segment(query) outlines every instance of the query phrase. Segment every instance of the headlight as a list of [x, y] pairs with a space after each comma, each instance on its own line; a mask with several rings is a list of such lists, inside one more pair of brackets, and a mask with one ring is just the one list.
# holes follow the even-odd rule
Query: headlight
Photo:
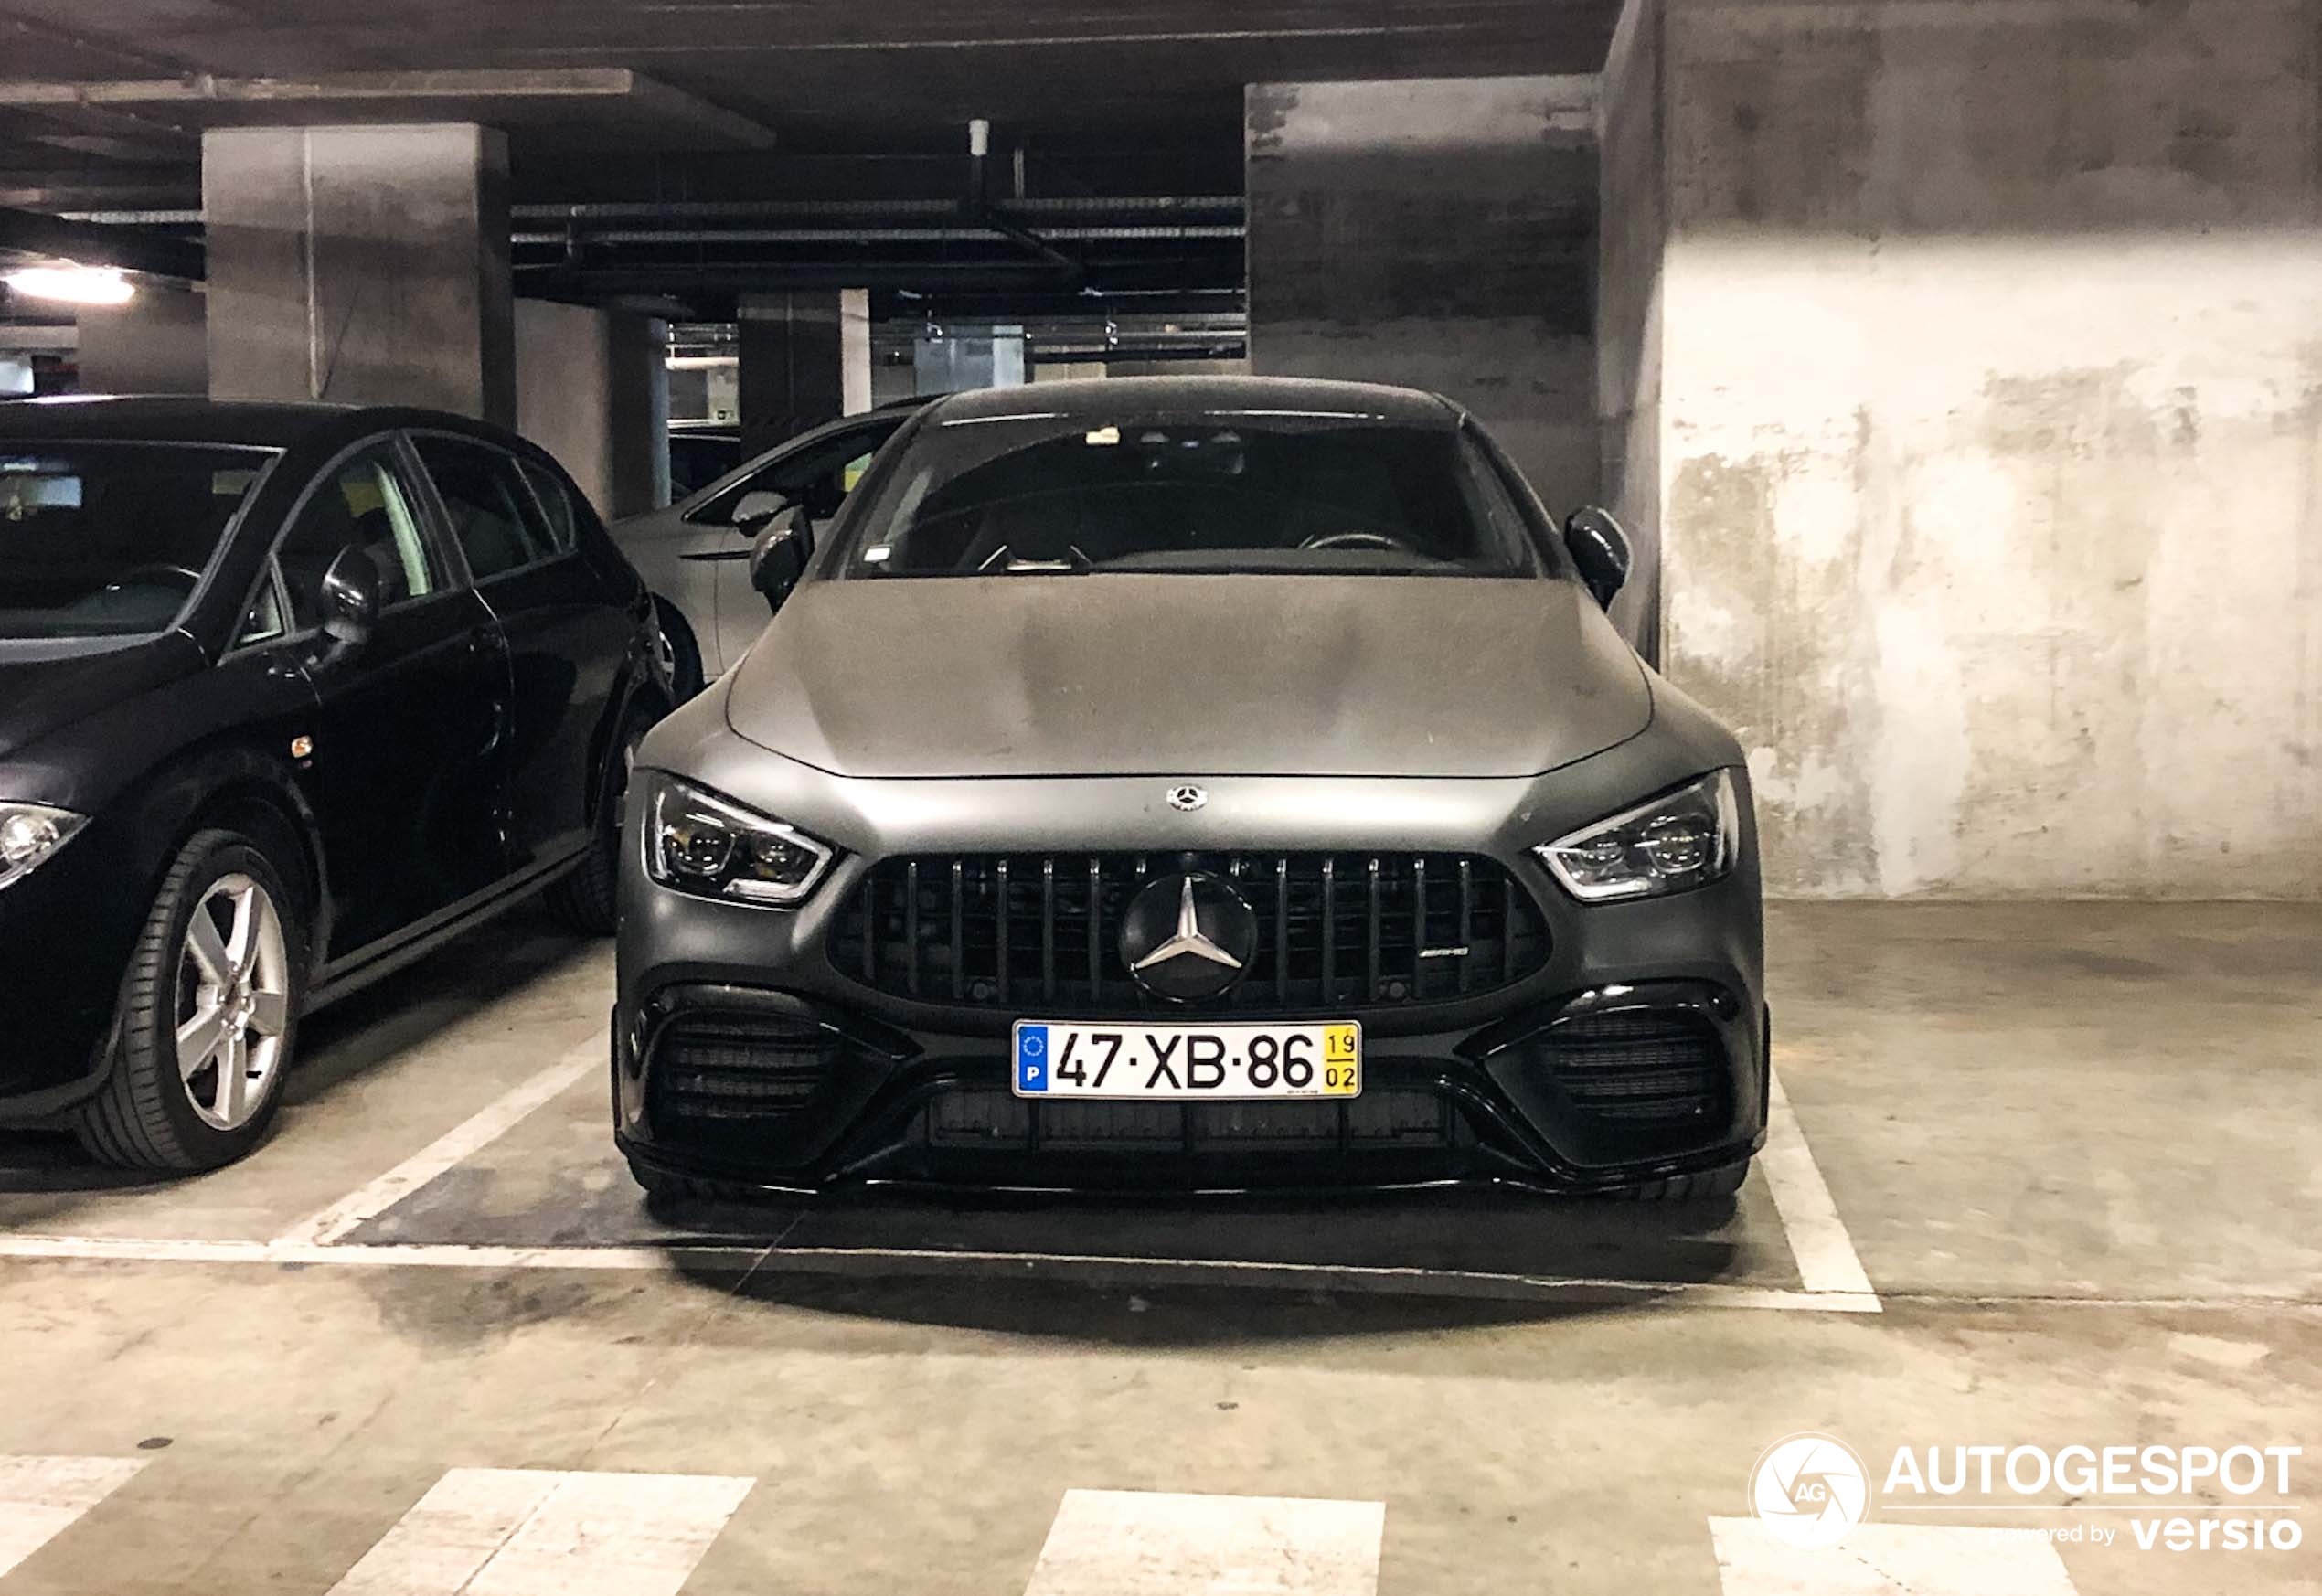
[[88, 823], [84, 816], [56, 808], [33, 804], [0, 803], [0, 888], [5, 888], [35, 869]]
[[648, 874], [658, 883], [696, 896], [771, 907], [788, 907], [802, 901], [820, 880], [835, 856], [832, 847], [776, 819], [755, 813], [680, 780], [658, 776], [649, 791], [645, 846]]
[[1731, 868], [1739, 834], [1737, 798], [1731, 772], [1722, 770], [1534, 850], [1565, 888], [1582, 900], [1592, 902], [1662, 896], [1701, 887], [1723, 878]]

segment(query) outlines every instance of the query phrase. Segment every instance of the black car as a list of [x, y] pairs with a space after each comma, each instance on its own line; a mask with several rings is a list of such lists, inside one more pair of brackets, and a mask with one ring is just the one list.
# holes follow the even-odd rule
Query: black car
[[133, 1167], [193, 1171], [240, 1157], [265, 1134], [302, 1015], [389, 973], [527, 895], [543, 889], [578, 928], [612, 930], [614, 835], [631, 750], [667, 706], [650, 598], [553, 458], [506, 431], [438, 411], [152, 399], [62, 399], [0, 404], [0, 1123], [68, 1123], [101, 1159]]

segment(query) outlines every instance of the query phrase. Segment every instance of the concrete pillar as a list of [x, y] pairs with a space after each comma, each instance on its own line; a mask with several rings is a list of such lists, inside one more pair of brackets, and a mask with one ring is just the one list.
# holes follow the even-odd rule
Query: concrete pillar
[[207, 222], [210, 390], [215, 397], [427, 404], [512, 425], [516, 418], [506, 145], [502, 134], [470, 124], [212, 130], [204, 135], [204, 196]]
[[208, 392], [206, 299], [202, 293], [147, 285], [122, 306], [82, 306], [78, 315], [80, 391], [90, 393], [201, 395]]
[[514, 304], [518, 431], [555, 454], [606, 519], [638, 514], [668, 502], [668, 389], [666, 323], [641, 314], [522, 299]]
[[2166, 6], [2060, 6], [2044, 0], [1940, 0], [1807, 7], [1633, 0], [1607, 85], [1604, 397], [1621, 504], [1658, 509], [1665, 546], [1660, 628], [1667, 674], [1741, 730], [1755, 774], [1771, 890], [1812, 895], [2322, 897], [2322, 173], [2313, 141], [2322, 0], [2180, 0]]
[[1594, 84], [1588, 79], [1519, 78], [1252, 85], [1245, 100], [1251, 368], [1259, 373], [1377, 380], [1435, 389], [1474, 410], [1515, 457], [1553, 510], [1564, 512], [1597, 496], [1598, 451], [1589, 281], [1595, 169]]
[[738, 307], [739, 383], [744, 453], [763, 450], [813, 427], [847, 413], [842, 291], [794, 291], [741, 296]]

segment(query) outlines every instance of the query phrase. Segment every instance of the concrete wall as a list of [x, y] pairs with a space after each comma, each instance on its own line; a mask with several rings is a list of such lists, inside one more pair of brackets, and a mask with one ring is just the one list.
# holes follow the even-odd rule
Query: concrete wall
[[[1626, 420], [1626, 480], [1648, 469], [1663, 517], [1666, 669], [1740, 729], [1757, 775], [1771, 888], [1795, 894], [2322, 896], [2322, 0], [2181, 0], [2132, 6], [2062, 0], [1916, 0], [1909, 5], [1668, 0], [1658, 73], [1636, 70], [1608, 110], [1607, 172], [1651, 152], [1627, 95], [1654, 93], [1664, 130], [1658, 335], [1652, 333], [1651, 251], [1624, 244], [1623, 348], [1659, 349], [1658, 416], [1608, 358], [1607, 414]], [[1607, 206], [1652, 205], [1656, 185], [1614, 176]], [[1624, 30], [1650, 41], [1651, 15]]]
[[210, 388], [217, 398], [428, 404], [512, 425], [515, 409], [506, 138], [491, 129], [450, 125], [212, 129], [203, 136]]
[[80, 389], [89, 393], [205, 395], [208, 391], [207, 335], [204, 294], [148, 285], [122, 306], [81, 306], [78, 316]]
[[1532, 77], [1251, 86], [1245, 106], [1251, 367], [1256, 372], [1374, 380], [1433, 388], [1469, 407], [1498, 437], [1560, 514], [1596, 496], [1599, 472], [1593, 335], [1588, 305], [1596, 166], [1592, 80]]
[[668, 500], [666, 324], [644, 315], [538, 301], [517, 301], [514, 307], [517, 431], [555, 454], [608, 520], [650, 509]]

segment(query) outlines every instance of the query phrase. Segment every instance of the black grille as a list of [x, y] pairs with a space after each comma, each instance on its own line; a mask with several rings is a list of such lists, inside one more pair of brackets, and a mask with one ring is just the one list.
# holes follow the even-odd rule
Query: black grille
[[1548, 957], [1548, 928], [1536, 902], [1505, 868], [1490, 859], [1455, 855], [1359, 853], [1197, 857], [1124, 854], [922, 856], [878, 862], [842, 910], [830, 946], [839, 971], [883, 993], [919, 1000], [1067, 1016], [1163, 1007], [1129, 976], [1117, 945], [1126, 902], [1154, 877], [1196, 868], [1232, 879], [1257, 915], [1259, 947], [1247, 976], [1221, 998], [1168, 1008], [1201, 1012], [1337, 1011], [1455, 999], [1510, 984], [1537, 972]]
[[1603, 1121], [1666, 1129], [1678, 1123], [1724, 1116], [1728, 1110], [1729, 1077], [1723, 1047], [1713, 1026], [1704, 1016], [1680, 1009], [1624, 1011], [1574, 1017], [1553, 1026], [1540, 1040], [1561, 1088], [1576, 1106]]
[[1067, 1100], [1032, 1103], [1004, 1091], [965, 1090], [946, 1093], [926, 1110], [928, 1140], [938, 1148], [1196, 1154], [1205, 1151], [1326, 1150], [1343, 1147], [1429, 1149], [1451, 1145], [1454, 1136], [1454, 1113], [1449, 1102], [1424, 1091], [1375, 1091], [1348, 1101], [1236, 1102], [1211, 1104]]
[[812, 1023], [778, 1016], [710, 1014], [688, 1016], [670, 1022], [654, 1046], [653, 1100], [655, 1113], [695, 1121], [730, 1122], [762, 1120], [806, 1109], [838, 1062], [843, 1045], [836, 1035]]

